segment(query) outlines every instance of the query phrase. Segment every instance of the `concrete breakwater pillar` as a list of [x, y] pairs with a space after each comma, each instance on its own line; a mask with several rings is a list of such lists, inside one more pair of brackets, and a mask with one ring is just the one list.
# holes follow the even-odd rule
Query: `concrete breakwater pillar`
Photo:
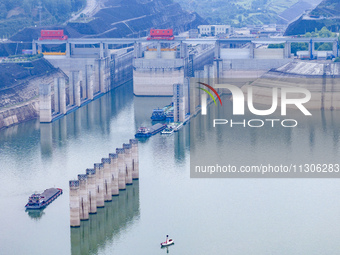
[[[197, 110], [199, 103], [199, 89], [190, 89], [190, 113], [193, 117], [194, 116], [197, 114], [198, 110]], [[199, 79], [191, 79], [190, 82], [190, 86], [192, 87], [198, 83], [195, 84], [195, 82]], [[195, 77], [197, 77], [197, 71], [195, 71]]]
[[106, 69], [105, 63], [105, 59], [102, 59], [100, 62], [100, 71], [99, 76], [100, 74], [100, 80], [101, 88], [100, 88], [102, 93], [106, 93], [107, 92], [106, 79], [106, 72], [104, 71], [106, 71], [105, 67]]
[[212, 78], [208, 75], [210, 75], [209, 69], [209, 65], [204, 65], [204, 77], [205, 81], [204, 82], [208, 84], [210, 84], [210, 80], [208, 79]]
[[44, 123], [45, 122], [51, 122], [52, 120], [52, 115], [51, 96], [51, 85], [49, 84], [40, 84], [39, 87], [39, 93], [40, 113], [40, 122]]
[[186, 58], [188, 55], [188, 48], [187, 44], [182, 41], [181, 40], [180, 47], [180, 58]]
[[116, 154], [110, 153], [109, 156], [111, 160], [111, 188], [112, 196], [119, 195], [119, 187], [118, 183], [119, 181], [117, 159], [118, 161], [118, 155]]
[[157, 58], [161, 58], [161, 44], [158, 40], [157, 45]]
[[100, 65], [101, 59], [99, 58], [95, 60], [94, 69], [94, 79], [93, 94], [94, 94], [101, 92], [102, 94], [101, 85], [101, 80], [100, 73], [101, 63]]
[[66, 114], [66, 99], [65, 82], [65, 78], [63, 77], [58, 77], [54, 78], [54, 89], [55, 107], [55, 112], [60, 112], [58, 113]]
[[214, 57], [215, 59], [219, 59], [220, 57], [220, 42], [218, 41], [215, 42]]
[[79, 107], [80, 107], [81, 103], [80, 86], [81, 86], [82, 76], [82, 72], [80, 71], [71, 71], [70, 87], [69, 91], [70, 105], [75, 105]]
[[125, 150], [124, 159], [126, 167], [126, 184], [128, 185], [132, 185], [132, 148], [131, 144], [123, 144], [124, 152]]
[[85, 174], [80, 174], [78, 175], [79, 185], [79, 208], [80, 220], [87, 220], [89, 219], [88, 202], [88, 194], [87, 175]]
[[118, 156], [117, 164], [118, 166], [118, 175], [119, 181], [118, 179], [119, 190], [125, 190], [126, 188], [126, 169], [124, 157], [124, 149], [122, 148], [118, 148], [117, 147], [116, 152]]
[[96, 199], [97, 203], [96, 205], [98, 208], [103, 207], [104, 207], [104, 194], [103, 190], [104, 186], [104, 182], [103, 177], [104, 179], [103, 172], [103, 165], [99, 163], [94, 164], [94, 166], [96, 173]]
[[140, 43], [136, 43], [138, 42], [134, 43], [134, 58], [141, 58], [143, 53], [142, 46], [142, 44]]
[[174, 122], [184, 122], [186, 113], [185, 112], [185, 104], [184, 89], [184, 85], [182, 84], [174, 84], [173, 87], [173, 97], [174, 115]]
[[73, 227], [79, 227], [80, 225], [79, 203], [79, 180], [72, 180], [69, 182], [70, 194], [70, 226]]
[[104, 58], [104, 45], [101, 41], [100, 44], [100, 57], [99, 55], [100, 58]]
[[111, 173], [111, 159], [109, 158], [102, 158], [103, 169], [104, 183], [104, 200], [107, 201], [112, 201], [112, 192], [111, 187], [112, 189], [111, 180], [112, 180]]
[[131, 149], [132, 165], [132, 179], [134, 180], [139, 179], [139, 163], [138, 146], [138, 140], [136, 139], [130, 139], [129, 141], [131, 145]]
[[32, 53], [33, 55], [37, 54], [37, 45], [35, 41], [33, 39], [32, 46]]
[[106, 57], [110, 58], [110, 54], [109, 45], [110, 44], [106, 43], [104, 45], [104, 51], [105, 57]]
[[338, 55], [338, 46], [339, 42], [337, 41], [333, 41], [332, 50], [333, 55], [336, 57], [338, 57], [339, 53]]
[[107, 63], [108, 59], [106, 58], [101, 58], [103, 59], [98, 59], [98, 67], [96, 70], [96, 77], [98, 77], [99, 86], [99, 90], [101, 93], [105, 93], [109, 90], [108, 81], [108, 65]]
[[42, 44], [38, 44], [38, 53], [41, 54], [42, 52]]
[[249, 51], [249, 56], [250, 58], [254, 58], [254, 50], [256, 46], [255, 45], [253, 42], [250, 42]]
[[66, 45], [66, 57], [70, 57], [71, 55], [71, 44], [67, 42]]
[[216, 76], [215, 75], [214, 66], [212, 65], [208, 65], [209, 72], [210, 84], [208, 84], [214, 87], [215, 81]]
[[87, 99], [88, 99], [92, 100], [93, 98], [94, 80], [94, 75], [93, 66], [91, 65], [86, 65], [86, 81]]
[[55, 113], [59, 113], [60, 112], [60, 108], [59, 93], [59, 87], [58, 78], [54, 78], [54, 85], [53, 89], [54, 95], [54, 111]]
[[283, 57], [287, 58], [290, 58], [291, 54], [291, 43], [287, 41], [286, 43], [285, 41], [284, 52], [285, 56]]
[[88, 197], [89, 213], [91, 214], [95, 214], [97, 211], [96, 191], [96, 173], [95, 169], [86, 169], [87, 178], [88, 184]]
[[311, 60], [313, 58], [314, 50], [314, 44], [312, 40], [313, 39], [311, 39], [308, 45], [310, 45], [308, 47], [309, 53]]
[[221, 59], [215, 59], [213, 63], [214, 69], [214, 76], [216, 83], [219, 83], [220, 82], [220, 78], [222, 78], [223, 74], [223, 60]]

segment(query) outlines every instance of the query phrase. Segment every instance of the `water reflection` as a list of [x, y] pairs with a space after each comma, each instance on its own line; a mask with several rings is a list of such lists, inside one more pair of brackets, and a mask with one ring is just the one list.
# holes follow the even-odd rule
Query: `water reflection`
[[[207, 115], [203, 116], [199, 114], [191, 120], [190, 127], [190, 144], [191, 158], [199, 161], [192, 161], [192, 165], [220, 165], [227, 164], [238, 165], [271, 164], [280, 165], [286, 163], [300, 164], [311, 163], [320, 164], [327, 163], [332, 164], [337, 163], [340, 152], [339, 148], [340, 124], [340, 111], [321, 110], [317, 111], [311, 111], [312, 116], [304, 116], [300, 111], [288, 110], [287, 116], [281, 116], [279, 111], [270, 116], [257, 116], [247, 113], [243, 116], [232, 116], [232, 102], [224, 99], [223, 107], [218, 108], [213, 105], [209, 105]], [[265, 123], [261, 128], [249, 127], [247, 123], [249, 119], [262, 119]], [[285, 119], [295, 119], [299, 124], [295, 127], [291, 128], [281, 126], [281, 121]], [[213, 126], [213, 119], [227, 119], [229, 124]], [[277, 119], [273, 128], [271, 122], [266, 122], [265, 119]], [[231, 120], [239, 123], [230, 127]], [[245, 125], [240, 123], [246, 120]]]
[[178, 163], [182, 163], [185, 162], [185, 155], [187, 150], [188, 150], [190, 143], [190, 122], [185, 125], [177, 132], [174, 135], [174, 152], [175, 158]]
[[[339, 143], [340, 119], [340, 111], [331, 111], [327, 110], [311, 111], [312, 116], [303, 116], [298, 112], [288, 112], [287, 116], [281, 116], [277, 113], [269, 117], [264, 117], [252, 115], [248, 113], [244, 116], [233, 116], [231, 111], [232, 109], [232, 102], [224, 99], [224, 106], [217, 110], [217, 107], [209, 106], [207, 116], [202, 116], [199, 114], [191, 120], [191, 134], [203, 141], [211, 138], [212, 133], [217, 130], [215, 140], [215, 144], [222, 144], [227, 141], [231, 137], [237, 137], [241, 143], [241, 141], [248, 142], [254, 146], [265, 141], [269, 142], [274, 138], [287, 147], [291, 146], [294, 137], [297, 131], [299, 132], [303, 130], [304, 134], [307, 135], [309, 143], [313, 148], [316, 134], [331, 135], [335, 146]], [[275, 126], [273, 129], [270, 122], [265, 122], [264, 126], [260, 128], [253, 128], [247, 127], [247, 122], [245, 128], [240, 124], [230, 128], [230, 119], [234, 121], [241, 122], [245, 119], [247, 121], [251, 119], [260, 119], [264, 120], [269, 118], [274, 119], [296, 119], [299, 125], [295, 128], [286, 128], [281, 125], [279, 121], [275, 122]], [[218, 125], [214, 128], [212, 124], [215, 118], [227, 119], [229, 124], [225, 125]]]
[[132, 83], [130, 82], [110, 92], [109, 91], [108, 96], [104, 96], [84, 106], [60, 119], [59, 119], [52, 123], [38, 123], [38, 128], [40, 128], [40, 145], [42, 157], [52, 157], [53, 147], [61, 147], [67, 145], [68, 141], [77, 138], [81, 137], [81, 135], [89, 131], [96, 129], [103, 135], [109, 135], [111, 131], [110, 123], [112, 118], [116, 118], [117, 116], [124, 108], [129, 106], [133, 100], [132, 93]]
[[169, 248], [171, 247], [167, 246], [165, 247], [161, 247], [161, 249], [165, 250], [168, 255], [169, 252]]
[[45, 213], [43, 209], [39, 210], [26, 210], [26, 213], [27, 211], [29, 217], [35, 220], [40, 220], [41, 218]]
[[97, 254], [99, 249], [102, 248], [131, 224], [139, 220], [140, 213], [139, 196], [139, 181], [134, 180], [132, 185], [128, 185], [125, 191], [120, 191], [119, 196], [114, 196], [112, 202], [105, 202], [105, 208], [98, 208], [97, 214], [91, 215], [89, 221], [82, 221], [80, 228], [71, 228], [71, 251], [72, 255], [82, 254], [80, 255], [93, 254]]
[[153, 109], [159, 108], [163, 108], [165, 106], [170, 104], [172, 100], [172, 97], [134, 97], [134, 111], [135, 121], [136, 127], [135, 125], [136, 130], [141, 126], [150, 126], [156, 123], [158, 122], [152, 122], [150, 117], [151, 117]]

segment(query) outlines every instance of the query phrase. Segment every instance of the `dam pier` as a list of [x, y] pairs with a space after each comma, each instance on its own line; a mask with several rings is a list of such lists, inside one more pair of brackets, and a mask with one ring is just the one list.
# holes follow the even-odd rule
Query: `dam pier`
[[97, 208], [104, 208], [107, 202], [112, 202], [112, 196], [119, 196], [119, 191], [126, 189], [127, 185], [133, 185], [133, 180], [139, 180], [138, 151], [138, 141], [135, 139], [130, 139], [129, 143], [123, 144], [123, 148], [116, 148], [116, 154], [110, 153], [108, 158], [102, 158], [101, 163], [94, 164], [94, 168], [88, 169], [86, 170], [86, 174], [79, 174], [77, 180], [69, 180], [70, 196], [70, 227], [80, 227], [80, 222], [85, 221], [89, 219], [89, 214], [97, 214]]

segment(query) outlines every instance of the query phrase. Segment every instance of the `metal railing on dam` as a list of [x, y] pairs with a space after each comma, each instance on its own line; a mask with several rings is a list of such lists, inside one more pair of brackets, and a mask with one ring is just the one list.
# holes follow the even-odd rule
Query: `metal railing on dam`
[[[311, 40], [315, 42], [331, 42], [340, 40], [336, 37], [327, 37], [323, 38], [313, 37], [302, 37], [298, 38], [286, 37], [264, 38], [244, 37], [235, 37], [219, 39], [220, 38], [193, 38], [179, 37], [175, 37], [174, 42], [181, 42], [189, 44], [213, 44], [216, 42], [228, 43], [231, 42], [245, 42], [264, 43], [268, 43], [301, 42], [305, 42], [309, 43]], [[35, 40], [32, 42], [38, 45], [49, 44], [63, 44], [67, 43], [72, 44], [101, 44], [99, 43], [108, 44], [123, 44], [146, 43], [146, 42], [150, 43], [150, 41], [145, 38], [70, 38], [64, 41], [56, 40], [41, 41]], [[165, 40], [156, 40], [159, 42], [164, 43], [168, 43], [173, 41]]]

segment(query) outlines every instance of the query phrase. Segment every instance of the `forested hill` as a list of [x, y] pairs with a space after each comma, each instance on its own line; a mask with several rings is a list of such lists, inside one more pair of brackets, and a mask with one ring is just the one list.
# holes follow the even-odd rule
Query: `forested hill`
[[87, 38], [92, 37], [111, 38], [134, 37], [141, 37], [146, 36], [151, 28], [173, 28], [176, 34], [183, 32], [202, 24], [207, 24], [205, 20], [200, 17], [197, 13], [184, 11], [179, 4], [170, 0], [107, 0], [100, 2], [104, 5], [97, 10], [91, 17], [84, 16], [70, 22], [65, 25], [58, 25], [38, 27], [27, 27], [10, 37], [10, 39], [14, 43], [6, 43], [0, 44], [0, 56], [14, 55], [20, 53], [22, 49], [29, 49], [32, 41], [39, 38], [41, 29], [63, 29], [65, 34], [72, 38]]
[[[187, 10], [195, 11], [210, 23], [219, 24], [229, 24], [233, 26], [240, 27], [251, 25], [258, 25], [281, 22], [282, 21], [279, 15], [289, 8], [295, 5], [294, 15], [301, 15], [305, 9], [318, 4], [322, 0], [174, 0], [182, 5], [183, 8]], [[290, 18], [286, 13], [284, 17], [289, 19]]]
[[51, 25], [61, 23], [65, 21], [70, 17], [72, 12], [76, 12], [86, 5], [86, 0], [44, 0], [40, 1], [36, 0], [0, 0], [0, 38], [9, 37], [19, 30], [25, 27], [39, 25], [39, 12], [41, 9], [41, 21], [42, 25]]
[[290, 24], [286, 30], [285, 35], [295, 35], [304, 34], [308, 32], [312, 32], [316, 29], [320, 30], [321, 28], [325, 27], [334, 32], [338, 32], [340, 25], [340, 0], [323, 0], [316, 8], [309, 13], [301, 17], [294, 22]]

